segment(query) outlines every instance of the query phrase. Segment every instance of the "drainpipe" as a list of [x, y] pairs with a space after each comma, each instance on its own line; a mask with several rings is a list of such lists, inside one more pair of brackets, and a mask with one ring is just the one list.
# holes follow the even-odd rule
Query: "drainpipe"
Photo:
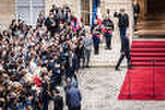
[[33, 25], [33, 11], [32, 0], [29, 0], [30, 4], [29, 2], [30, 6], [30, 24]]
[[132, 45], [132, 41], [134, 36], [134, 16], [133, 12], [134, 14], [133, 9], [133, 5], [132, 7], [133, 1], [131, 0], [131, 10], [132, 10], [130, 14], [131, 14], [130, 19], [130, 21], [133, 23], [130, 23], [131, 25], [130, 29], [131, 27], [130, 31], [130, 35], [129, 37], [130, 43], [130, 47]]

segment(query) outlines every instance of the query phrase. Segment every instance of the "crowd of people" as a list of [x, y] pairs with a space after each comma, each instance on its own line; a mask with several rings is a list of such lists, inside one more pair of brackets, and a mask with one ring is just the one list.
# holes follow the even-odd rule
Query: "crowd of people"
[[[59, 8], [53, 5], [49, 13], [48, 17], [45, 17], [43, 12], [40, 13], [35, 27], [28, 25], [21, 19], [13, 20], [11, 24], [8, 29], [0, 33], [0, 110], [48, 110], [49, 101], [51, 100], [54, 101], [54, 110], [63, 110], [64, 104], [63, 96], [59, 95], [61, 90], [59, 87], [64, 86], [66, 95], [66, 104], [69, 110], [81, 110], [81, 100], [82, 100], [77, 78], [78, 73], [80, 68], [88, 68], [89, 66], [90, 59], [92, 47], [93, 45], [95, 55], [99, 55], [99, 45], [101, 40], [101, 36], [104, 36], [106, 43], [106, 49], [111, 49], [111, 45], [112, 33], [114, 29], [114, 25], [109, 16], [110, 11], [107, 9], [107, 15], [105, 19], [101, 21], [98, 17], [95, 23], [91, 26], [91, 30], [86, 30], [83, 24], [83, 20], [80, 20], [73, 15], [69, 7]], [[119, 18], [119, 25], [120, 29], [122, 42], [126, 35], [125, 36], [126, 29], [129, 25], [127, 15], [117, 14], [116, 12], [115, 16]], [[129, 44], [128, 42], [126, 49], [122, 49], [126, 54], [128, 56], [127, 48], [129, 48]], [[117, 65], [117, 70], [120, 64]], [[130, 60], [128, 57], [128, 63]]]
[[[54, 110], [62, 110], [63, 106], [63, 100], [60, 100], [59, 95], [60, 90], [57, 88], [62, 85], [65, 86], [66, 96], [66, 100], [69, 110], [79, 110], [75, 108], [80, 108], [81, 96], [78, 86], [77, 74], [80, 67], [89, 67], [89, 55], [85, 56], [83, 52], [90, 50], [91, 43], [86, 41], [88, 41], [88, 33], [85, 32], [84, 27], [79, 25], [76, 17], [71, 14], [71, 10], [67, 7], [61, 8], [57, 8], [53, 6], [47, 18], [46, 19], [41, 11], [35, 27], [30, 26], [25, 24], [23, 20], [13, 20], [9, 28], [0, 34], [0, 106], [1, 110], [48, 110], [49, 99], [59, 103], [54, 105]], [[75, 99], [73, 96], [76, 95]]]

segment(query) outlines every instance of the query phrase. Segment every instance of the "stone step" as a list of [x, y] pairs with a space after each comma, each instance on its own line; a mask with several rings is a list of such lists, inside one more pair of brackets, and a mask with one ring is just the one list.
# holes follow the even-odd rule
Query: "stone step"
[[[113, 67], [117, 64], [118, 60], [120, 57], [120, 45], [119, 43], [117, 44], [112, 45], [112, 50], [107, 50], [105, 49], [105, 45], [104, 43], [100, 45], [100, 51], [99, 55], [94, 55], [94, 50], [92, 50], [91, 60], [90, 62], [90, 66], [95, 67], [100, 67], [98, 66], [104, 67], [108, 67], [106, 66]], [[121, 65], [122, 66], [126, 66], [126, 61], [125, 58]]]

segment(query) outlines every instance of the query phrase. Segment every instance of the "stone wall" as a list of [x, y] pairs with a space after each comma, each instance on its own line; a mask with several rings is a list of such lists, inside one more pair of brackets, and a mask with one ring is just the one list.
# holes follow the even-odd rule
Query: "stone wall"
[[14, 18], [15, 14], [15, 5], [14, 0], [0, 0], [0, 24], [3, 25], [9, 25], [10, 24], [12, 19]]

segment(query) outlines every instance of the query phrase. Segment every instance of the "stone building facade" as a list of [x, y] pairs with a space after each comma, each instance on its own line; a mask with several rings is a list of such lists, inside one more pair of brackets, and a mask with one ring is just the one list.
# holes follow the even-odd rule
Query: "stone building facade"
[[14, 0], [0, 0], [0, 25], [4, 25], [9, 23], [13, 18], [15, 15], [15, 5]]

